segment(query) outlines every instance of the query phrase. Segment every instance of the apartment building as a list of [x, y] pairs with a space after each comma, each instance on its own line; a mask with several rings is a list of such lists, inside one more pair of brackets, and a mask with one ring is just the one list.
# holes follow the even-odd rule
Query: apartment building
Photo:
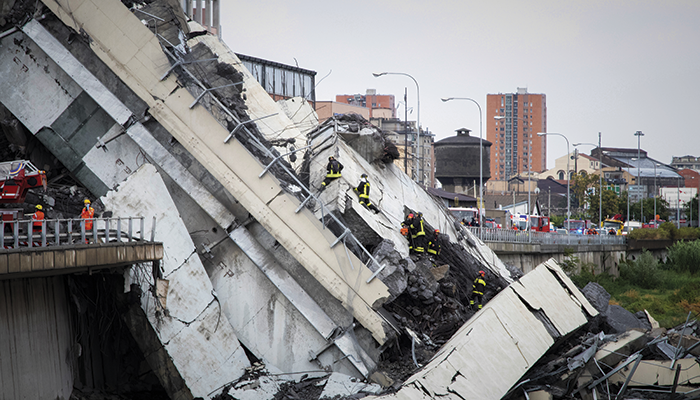
[[540, 172], [546, 170], [546, 136], [537, 136], [537, 132], [546, 132], [546, 95], [529, 93], [526, 88], [518, 88], [516, 93], [487, 94], [486, 127], [487, 140], [492, 143], [490, 162], [490, 170], [494, 180], [507, 180], [514, 176], [527, 171]]

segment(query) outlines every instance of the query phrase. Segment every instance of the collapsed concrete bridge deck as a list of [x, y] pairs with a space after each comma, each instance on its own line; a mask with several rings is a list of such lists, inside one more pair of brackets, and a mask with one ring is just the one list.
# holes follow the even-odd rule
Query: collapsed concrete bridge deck
[[[434, 327], [443, 321], [430, 320], [433, 310], [452, 325], [442, 333], [450, 336], [470, 316], [463, 304], [476, 270], [488, 270], [490, 298], [518, 277], [483, 242], [455, 224], [446, 209], [392, 164], [378, 162], [372, 149], [382, 142], [381, 134], [369, 126], [334, 119], [306, 135], [285, 115], [225, 45], [208, 34], [187, 39], [188, 28], [177, 15], [178, 5], [168, 0], [140, 6], [142, 11], [162, 15], [163, 24], [151, 27], [116, 0], [45, 0], [46, 14], [2, 35], [1, 72], [16, 79], [10, 84], [0, 81], [0, 100], [24, 126], [117, 216], [142, 215], [160, 221], [154, 238], [163, 243], [162, 273], [144, 277], [137, 269], [125, 272], [125, 287], [142, 286], [141, 306], [155, 333], [140, 346], [160, 349], [171, 363], [164, 367], [160, 358], [152, 366], [171, 398], [213, 397], [225, 384], [239, 378], [251, 362], [245, 351], [262, 360], [271, 371], [282, 373], [320, 369], [366, 378], [378, 371], [382, 353], [406, 336], [416, 314], [427, 318], [416, 327]], [[407, 210], [421, 210], [429, 226], [441, 229], [444, 252], [437, 262], [449, 265], [448, 282], [437, 282], [430, 259], [412, 259], [399, 228]], [[368, 173], [373, 183], [372, 199], [383, 211], [377, 219], [352, 199], [352, 191], [361, 173]], [[309, 148], [297, 163], [287, 157], [268, 168], [280, 153], [269, 143], [279, 138], [304, 140]], [[327, 155], [336, 155], [346, 166], [342, 177], [321, 194], [316, 191]], [[459, 341], [447, 341], [444, 352], [459, 354]], [[541, 308], [538, 300], [521, 293], [535, 311]], [[581, 321], [556, 328], [563, 335]], [[549, 331], [546, 338], [530, 338], [543, 343], [553, 342]], [[503, 391], [505, 380], [492, 393]]]

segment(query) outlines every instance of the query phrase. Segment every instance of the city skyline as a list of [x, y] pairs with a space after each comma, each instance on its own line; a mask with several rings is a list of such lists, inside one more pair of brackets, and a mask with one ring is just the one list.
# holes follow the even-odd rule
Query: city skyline
[[[316, 71], [317, 100], [333, 100], [338, 93], [364, 93], [368, 88], [403, 99], [404, 88], [408, 88], [408, 104], [415, 109], [410, 119], [416, 118], [416, 88], [414, 82], [403, 76], [383, 76], [376, 78], [371, 73], [390, 71], [411, 74], [420, 86], [420, 124], [434, 133], [437, 140], [454, 135], [455, 130], [464, 127], [478, 133], [479, 119], [477, 106], [464, 102], [441, 103], [442, 97], [469, 97], [479, 102], [484, 112], [487, 93], [511, 93], [516, 87], [527, 87], [529, 92], [547, 94], [548, 130], [566, 135], [570, 142], [597, 142], [598, 132], [602, 132], [603, 147], [636, 147], [635, 131], [645, 132], [641, 145], [664, 163], [671, 163], [671, 157], [693, 152], [694, 148], [679, 144], [700, 143], [684, 119], [694, 114], [695, 94], [700, 91], [700, 77], [697, 73], [700, 53], [692, 50], [700, 47], [700, 3], [691, 1], [612, 1], [561, 2], [538, 0], [531, 2], [471, 2], [441, 1], [435, 2], [359, 1], [343, 8], [331, 3], [263, 1], [246, 3], [224, 2], [221, 6], [222, 37], [233, 51]], [[547, 166], [552, 167], [555, 156], [567, 153], [564, 140], [549, 140]]]

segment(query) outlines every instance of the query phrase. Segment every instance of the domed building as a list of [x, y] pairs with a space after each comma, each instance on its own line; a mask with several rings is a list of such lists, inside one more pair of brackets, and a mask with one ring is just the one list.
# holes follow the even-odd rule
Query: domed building
[[490, 177], [490, 150], [491, 142], [470, 136], [471, 130], [464, 128], [456, 130], [457, 135], [443, 139], [434, 143], [436, 170], [436, 176], [445, 191], [457, 193], [473, 193], [476, 186], [477, 193], [480, 177], [479, 158], [479, 151], [482, 150], [483, 181], [484, 185]]

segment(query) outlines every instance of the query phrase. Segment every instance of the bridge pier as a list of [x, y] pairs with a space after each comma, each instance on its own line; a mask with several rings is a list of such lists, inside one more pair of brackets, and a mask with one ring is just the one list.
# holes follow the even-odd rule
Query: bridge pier
[[7, 399], [31, 398], [38, 399], [69, 399], [73, 389], [73, 371], [74, 361], [77, 357], [74, 335], [71, 329], [68, 298], [64, 277], [56, 276], [44, 278], [0, 280], [0, 398]]

